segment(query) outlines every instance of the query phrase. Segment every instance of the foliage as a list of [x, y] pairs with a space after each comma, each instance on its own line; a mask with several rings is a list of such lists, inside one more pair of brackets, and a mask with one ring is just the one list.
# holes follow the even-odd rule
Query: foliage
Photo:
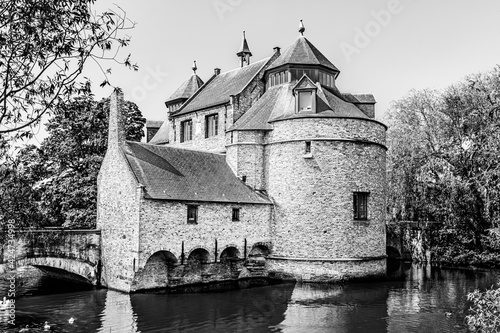
[[[57, 226], [69, 228], [95, 228], [97, 192], [97, 175], [107, 147], [107, 135], [109, 108], [109, 98], [96, 102], [89, 97], [79, 97], [58, 108], [47, 124], [48, 137], [44, 140], [39, 148], [31, 146], [19, 152], [12, 164], [8, 163], [2, 168], [7, 176], [0, 180], [0, 189], [4, 194], [0, 199], [0, 213], [7, 219], [12, 218], [20, 227]], [[143, 136], [143, 128], [145, 121], [135, 102], [124, 101], [123, 111], [126, 116], [125, 123], [126, 136], [128, 140], [139, 141]]]
[[463, 81], [451, 86], [443, 91], [424, 90], [420, 91], [413, 91], [405, 98], [396, 102], [388, 112], [386, 120], [389, 125], [388, 136], [388, 156], [389, 208], [398, 220], [431, 220], [441, 223], [431, 242], [438, 257], [469, 256], [473, 253], [476, 259], [481, 257], [488, 258], [490, 253], [497, 251], [488, 246], [488, 230], [499, 227], [500, 221], [500, 167], [498, 155], [500, 148], [500, 67], [488, 73], [469, 76]]
[[467, 297], [473, 304], [469, 311], [469, 313], [466, 317], [467, 324], [470, 330], [474, 332], [500, 332], [500, 288], [492, 288], [483, 292], [476, 290], [471, 293], [469, 293]]
[[91, 7], [96, 0], [11, 0], [0, 2], [0, 135], [15, 133], [19, 137], [26, 137], [31, 135], [30, 127], [38, 124], [42, 116], [59, 107], [72, 96], [90, 93], [90, 81], [87, 77], [82, 83], [78, 81], [84, 66], [89, 61], [96, 62], [102, 71], [105, 78], [102, 85], [108, 84], [107, 74], [112, 70], [100, 67], [103, 60], [112, 60], [133, 69], [137, 69], [136, 65], [131, 64], [128, 56], [121, 62], [117, 60], [118, 51], [129, 44], [130, 37], [121, 35], [125, 30], [133, 28], [134, 24], [127, 19], [124, 12], [107, 11], [99, 15], [94, 14]]

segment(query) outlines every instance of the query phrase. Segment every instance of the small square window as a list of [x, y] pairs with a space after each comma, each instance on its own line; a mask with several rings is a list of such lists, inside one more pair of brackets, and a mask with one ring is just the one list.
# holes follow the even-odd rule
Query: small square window
[[232, 221], [240, 221], [240, 208], [233, 208], [232, 211]]
[[197, 224], [198, 208], [198, 206], [194, 205], [188, 205], [187, 208], [187, 223], [190, 224]]
[[354, 219], [357, 220], [367, 220], [368, 218], [368, 202], [369, 192], [354, 192], [353, 195], [353, 201]]

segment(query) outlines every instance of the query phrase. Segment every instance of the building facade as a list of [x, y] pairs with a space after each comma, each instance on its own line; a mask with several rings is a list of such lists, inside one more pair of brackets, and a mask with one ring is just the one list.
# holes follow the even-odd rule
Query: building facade
[[337, 281], [384, 276], [386, 271], [385, 206], [386, 126], [375, 120], [374, 97], [369, 94], [343, 94], [337, 89], [336, 80], [340, 72], [303, 34], [305, 30], [301, 24], [299, 38], [283, 52], [277, 46], [269, 57], [252, 63], [250, 50], [245, 36], [238, 54], [241, 67], [222, 73], [218, 68], [205, 83], [197, 76], [195, 63], [192, 76], [165, 102], [167, 109], [166, 120], [147, 144], [125, 141], [121, 127], [121, 94], [116, 91], [112, 97], [108, 150], [98, 179], [98, 226], [102, 231], [103, 284], [113, 288], [126, 291], [263, 276], [306, 281]]

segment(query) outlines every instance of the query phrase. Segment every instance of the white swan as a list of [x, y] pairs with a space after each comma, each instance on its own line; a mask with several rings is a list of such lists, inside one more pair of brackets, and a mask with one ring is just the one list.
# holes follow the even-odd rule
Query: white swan
[[11, 300], [10, 299], [6, 299], [6, 296], [5, 298], [4, 296], [2, 301], [0, 301], [0, 310], [4, 310], [8, 308], [11, 303]]
[[70, 323], [68, 324], [73, 324], [75, 320], [72, 316], [68, 321]]
[[51, 326], [49, 325], [47, 321], [46, 321], [44, 325], [44, 330], [46, 331], [50, 330]]

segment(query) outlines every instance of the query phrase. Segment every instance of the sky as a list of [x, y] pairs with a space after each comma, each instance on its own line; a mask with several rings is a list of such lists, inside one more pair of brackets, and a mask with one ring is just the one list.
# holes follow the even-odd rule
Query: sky
[[[412, 89], [436, 88], [441, 89], [462, 79], [467, 75], [489, 70], [500, 63], [500, 1], [493, 0], [267, 0], [97, 0], [94, 9], [100, 13], [108, 8], [118, 10], [118, 5], [136, 25], [126, 32], [132, 39], [131, 44], [118, 55], [120, 59], [131, 53], [133, 62], [137, 62], [139, 70], [134, 72], [115, 64], [103, 64], [112, 66], [111, 85], [122, 87], [126, 99], [136, 102], [146, 119], [165, 120], [167, 115], [164, 102], [192, 73], [192, 63], [196, 59], [198, 68], [197, 74], [205, 81], [209, 79], [216, 67], [223, 72], [239, 67], [239, 60], [236, 54], [245, 30], [253, 62], [271, 55], [276, 45], [283, 50], [298, 38], [298, 25], [301, 18], [306, 29], [304, 36], [318, 48], [340, 71], [336, 86], [344, 93], [372, 93], [376, 100], [376, 118], [380, 120], [393, 101], [403, 98]], [[90, 64], [84, 73], [94, 81], [94, 92], [97, 99], [109, 96], [113, 88], [99, 88], [103, 75]]]

